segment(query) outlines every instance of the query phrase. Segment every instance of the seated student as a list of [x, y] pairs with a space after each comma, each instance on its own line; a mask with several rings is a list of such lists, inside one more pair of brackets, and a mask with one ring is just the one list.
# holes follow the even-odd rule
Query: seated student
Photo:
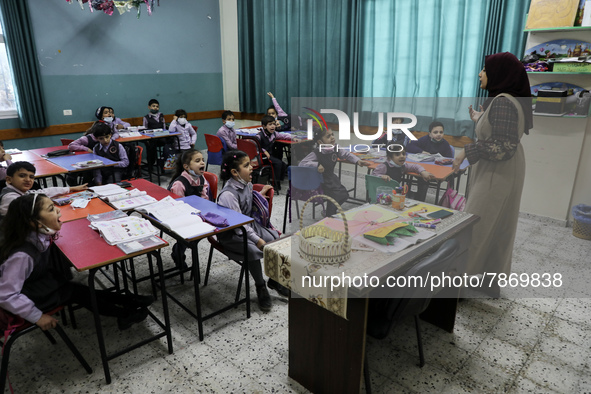
[[[6, 181], [7, 185], [0, 193], [0, 217], [5, 216], [9, 206], [12, 201], [30, 191], [33, 187], [35, 180], [35, 174], [36, 170], [33, 164], [25, 161], [19, 161], [11, 164], [6, 171]], [[39, 192], [43, 193], [50, 197], [68, 193], [81, 191], [87, 189], [87, 184], [73, 187], [51, 187], [39, 190]]]
[[429, 126], [429, 134], [422, 137], [415, 141], [412, 141], [405, 147], [409, 153], [427, 153], [434, 154], [438, 153], [445, 157], [452, 158], [454, 157], [453, 151], [449, 143], [443, 138], [444, 134], [444, 127], [442, 123], [434, 120]]
[[[68, 145], [68, 149], [73, 152], [77, 151], [88, 152], [93, 152], [93, 148], [98, 142], [96, 138], [94, 137], [93, 132], [95, 126], [99, 124], [104, 123], [103, 121], [96, 121], [84, 134], [83, 136], [75, 140]], [[119, 138], [117, 133], [117, 137], [112, 139]]]
[[[182, 197], [193, 195], [209, 200], [209, 184], [207, 180], [203, 175], [205, 171], [206, 164], [202, 152], [195, 150], [188, 150], [183, 152], [176, 162], [176, 170], [168, 189], [172, 192]], [[177, 242], [173, 247], [171, 256], [179, 268], [186, 268], [185, 257], [186, 246]]]
[[227, 110], [222, 113], [222, 120], [223, 124], [217, 132], [216, 135], [225, 142], [228, 150], [233, 150], [237, 149], [237, 139], [236, 134], [234, 130], [235, 123], [235, 119], [234, 115], [231, 111]]
[[3, 143], [4, 142], [0, 141], [0, 162], [4, 162], [6, 166], [0, 165], [0, 181], [5, 180], [6, 176], [7, 167], [11, 165], [12, 163], [12, 156], [9, 154], [5, 152]]
[[105, 124], [97, 124], [92, 133], [99, 143], [94, 146], [93, 153], [100, 156], [116, 162], [115, 166], [100, 168], [93, 171], [94, 179], [94, 183], [97, 185], [102, 185], [103, 183], [120, 182], [125, 171], [125, 170], [129, 165], [129, 160], [124, 147], [119, 143], [111, 138], [111, 129]]
[[176, 142], [175, 138], [175, 147], [177, 151], [182, 152], [187, 151], [193, 149], [196, 141], [196, 133], [191, 124], [187, 120], [187, 113], [184, 109], [179, 109], [175, 111], [175, 119], [170, 123], [169, 130], [171, 132], [178, 132], [182, 133], [178, 136], [178, 140], [180, 143], [180, 147]]
[[[404, 146], [408, 144], [409, 140], [408, 136], [402, 131], [398, 129], [392, 129], [392, 140], [388, 141], [387, 137], [387, 132], [385, 132], [379, 137], [373, 141], [373, 144], [384, 144], [382, 145], [398, 144]], [[404, 120], [403, 118], [393, 118], [392, 121], [393, 124], [402, 124]]]
[[[315, 143], [314, 150], [310, 153], [300, 162], [299, 166], [317, 168], [318, 172], [323, 174], [323, 189], [325, 194], [331, 197], [341, 205], [350, 197], [345, 186], [341, 183], [339, 178], [335, 173], [335, 167], [338, 159], [346, 160], [347, 162], [363, 166], [370, 166], [369, 162], [360, 159], [350, 152], [339, 149], [335, 151], [336, 140], [332, 130], [323, 128], [315, 128], [313, 138]], [[337, 213], [337, 208], [332, 202], [327, 202], [326, 216], [331, 216]]]
[[159, 104], [158, 100], [154, 99], [150, 99], [148, 105], [149, 113], [143, 117], [143, 125], [146, 129], [150, 130], [157, 129], [166, 129], [164, 116], [159, 110]]
[[[148, 130], [161, 129], [165, 130], [166, 128], [165, 116], [159, 111], [159, 102], [155, 99], [150, 99], [148, 105], [149, 113], [143, 117], [143, 126]], [[177, 141], [175, 137], [168, 137], [166, 138], [160, 138], [150, 142], [146, 145], [147, 151], [147, 161], [151, 164], [155, 164], [158, 158], [157, 147], [163, 147], [163, 156], [160, 161], [160, 167], [163, 167], [164, 162], [169, 156], [169, 146]]]
[[410, 172], [420, 174], [423, 179], [418, 179], [418, 189], [413, 198], [420, 201], [425, 201], [426, 194], [428, 189], [428, 182], [435, 177], [420, 165], [415, 163], [406, 163], [406, 151], [397, 144], [392, 144], [387, 147], [386, 158], [387, 159], [385, 163], [378, 165], [373, 171], [371, 175], [378, 176], [387, 181], [394, 180], [400, 183], [404, 175]]
[[272, 116], [266, 115], [261, 119], [262, 129], [256, 136], [260, 141], [263, 155], [265, 157], [272, 163], [275, 177], [274, 183], [277, 190], [281, 189], [279, 181], [284, 179], [287, 169], [287, 164], [282, 161], [283, 151], [281, 146], [275, 144], [276, 139], [291, 140], [291, 134], [285, 133], [280, 133], [276, 132], [276, 124], [275, 120]]
[[[255, 282], [259, 308], [264, 312], [270, 311], [272, 307], [272, 301], [268, 291], [267, 286], [285, 297], [289, 297], [289, 290], [272, 279], [269, 279], [266, 287], [260, 262], [263, 257], [263, 249], [265, 244], [279, 238], [279, 234], [270, 223], [263, 225], [256, 220], [256, 216], [252, 216], [254, 201], [253, 189], [252, 180], [252, 167], [249, 157], [245, 152], [235, 150], [226, 152], [223, 157], [220, 175], [221, 179], [226, 182], [223, 189], [219, 195], [218, 204], [248, 216], [255, 217], [255, 221], [244, 226], [247, 236], [248, 271]], [[237, 229], [220, 233], [217, 237], [219, 242], [223, 245], [228, 256], [233, 259], [243, 260], [244, 240], [241, 229]], [[266, 184], [257, 197], [264, 197], [272, 187]]]
[[[70, 281], [71, 275], [68, 268], [63, 266], [55, 257], [56, 253], [51, 253], [52, 243], [57, 237], [57, 233], [61, 228], [60, 211], [46, 195], [39, 194], [21, 196], [10, 203], [6, 216], [0, 226], [0, 233], [4, 234], [0, 241], [0, 307], [45, 330], [56, 327], [57, 319], [45, 313], [59, 306], [75, 303], [92, 310], [90, 290], [86, 285]], [[155, 300], [150, 296], [128, 295], [97, 289], [96, 296], [98, 311], [101, 315], [117, 317], [118, 330], [128, 329], [133, 324], [144, 320], [148, 314], [147, 307]]]
[[121, 120], [120, 118], [115, 117], [113, 108], [111, 107], [102, 106], [96, 109], [95, 115], [99, 121], [105, 122], [111, 129], [113, 135], [113, 139], [119, 138], [118, 130], [130, 127], [130, 124]]

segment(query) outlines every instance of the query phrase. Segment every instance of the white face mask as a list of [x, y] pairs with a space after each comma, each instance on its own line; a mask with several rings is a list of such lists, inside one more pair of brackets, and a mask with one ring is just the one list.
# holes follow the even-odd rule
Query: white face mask
[[178, 118], [177, 121], [180, 125], [184, 126], [187, 122], [187, 119], [185, 118]]
[[104, 121], [108, 123], [114, 122], [113, 121], [113, 117], [106, 117], [102, 119], [104, 120]]
[[388, 160], [388, 164], [389, 164], [394, 167], [398, 168], [402, 167], [401, 166], [397, 164], [393, 161], [392, 160]]
[[192, 177], [196, 178], [200, 177], [191, 169], [187, 170], [187, 171]]
[[235, 122], [233, 121], [226, 121], [225, 125], [229, 128], [231, 129], [235, 126]]
[[43, 226], [38, 229], [39, 233], [45, 234], [48, 235], [54, 235], [57, 231], [46, 226], [42, 224], [40, 225]]

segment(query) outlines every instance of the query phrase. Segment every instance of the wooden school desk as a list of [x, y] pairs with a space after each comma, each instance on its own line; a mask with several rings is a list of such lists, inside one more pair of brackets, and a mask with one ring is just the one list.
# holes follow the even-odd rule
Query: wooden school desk
[[200, 272], [198, 250], [198, 245], [199, 241], [209, 236], [215, 235], [227, 231], [231, 231], [238, 228], [242, 229], [244, 244], [243, 256], [247, 257], [247, 236], [244, 227], [245, 225], [254, 221], [251, 217], [246, 216], [233, 210], [221, 206], [208, 200], [193, 195], [178, 199], [205, 213], [210, 212], [217, 214], [225, 218], [228, 222], [229, 226], [217, 229], [211, 232], [200, 235], [189, 239], [185, 239], [163, 225], [157, 220], [149, 215], [143, 214], [143, 216], [147, 218], [158, 228], [172, 237], [192, 250], [192, 265], [191, 269], [193, 273], [196, 309], [196, 313], [183, 304], [180, 300], [169, 294], [169, 298], [177, 304], [190, 315], [194, 317], [198, 322], [199, 340], [203, 341], [204, 336], [203, 331], [203, 322], [237, 306], [246, 302], [247, 318], [250, 318], [250, 295], [248, 263], [244, 261], [245, 279], [245, 285], [246, 297], [209, 314], [204, 317], [202, 313], [200, 291], [199, 287], [200, 281]]
[[[151, 145], [157, 143], [159, 139], [170, 137], [176, 137], [177, 146], [180, 146], [180, 141], [179, 136], [182, 133], [178, 132], [170, 133], [166, 134], [154, 133], [153, 130], [146, 130], [142, 132], [144, 136], [149, 137], [149, 139], [142, 139], [138, 141], [142, 142], [146, 146], [146, 150], [149, 151]], [[158, 185], [160, 185], [160, 178], [161, 174], [160, 167], [158, 164], [158, 156], [156, 159], [156, 172], [153, 171], [153, 164], [147, 158], [148, 172], [149, 180], [152, 181], [152, 174], [156, 175]], [[168, 158], [164, 157], [159, 158], [164, 161]], [[155, 145], [157, 149], [158, 152], [157, 145]]]
[[151, 256], [156, 257], [159, 272], [162, 272], [162, 260], [157, 250], [168, 245], [168, 243], [127, 255], [116, 246], [109, 245], [102, 239], [97, 231], [90, 229], [87, 219], [79, 219], [63, 224], [60, 235], [55, 243], [61, 251], [78, 272], [89, 271], [88, 282], [90, 290], [96, 331], [106, 382], [110, 383], [111, 379], [108, 361], [146, 344], [166, 336], [169, 354], [173, 354], [173, 349], [166, 293], [165, 282], [161, 273], [160, 278], [161, 298], [163, 306], [164, 323], [150, 312], [150, 315], [163, 331], [126, 348], [119, 350], [111, 355], [107, 354], [103, 332], [97, 306], [95, 286], [95, 276], [99, 268], [134, 257], [146, 254], [151, 261]]
[[[310, 301], [295, 294], [289, 299], [289, 376], [314, 393], [356, 393], [360, 391], [364, 365], [368, 300], [372, 287], [363, 283], [358, 287], [354, 285], [348, 288], [346, 319]], [[366, 272], [368, 277], [374, 276], [379, 277], [381, 284], [389, 276], [402, 274], [433, 252], [445, 241], [451, 238], [457, 239], [461, 245], [455, 260], [459, 267], [465, 267], [473, 227], [479, 218], [467, 213], [457, 212], [449, 218], [442, 220], [452, 219], [449, 225], [438, 230], [435, 236], [401, 251], [390, 255], [379, 252], [357, 251], [353, 250], [352, 254], [370, 254], [367, 258], [359, 257], [373, 267]], [[434, 298], [421, 318], [451, 333], [454, 326], [459, 289], [451, 288], [449, 293], [444, 293], [448, 298]], [[279, 277], [281, 270], [292, 269], [295, 265], [294, 261], [300, 258], [294, 243], [287, 249], [278, 248], [283, 239], [266, 244], [265, 249], [265, 273], [280, 283], [285, 282]], [[296, 279], [289, 273], [282, 276]], [[279, 250], [287, 250], [286, 254], [281, 254]], [[324, 300], [330, 306], [331, 300]], [[414, 340], [414, 337], [401, 340]], [[273, 259], [267, 258], [274, 255]]]
[[[12, 162], [22, 161], [26, 161], [34, 165], [36, 170], [35, 174], [35, 178], [43, 180], [44, 187], [47, 187], [46, 178], [59, 176], [67, 173], [66, 169], [58, 165], [51, 163], [44, 158], [37, 152], [46, 149], [54, 150], [58, 148], [41, 148], [43, 149], [38, 149], [23, 151], [12, 155]], [[60, 176], [64, 185], [65, 185], [65, 180]], [[54, 184], [57, 183], [54, 177]]]
[[[92, 170], [98, 169], [106, 167], [115, 166], [116, 162], [101, 156], [97, 155], [93, 153], [83, 153], [81, 154], [67, 155], [55, 157], [51, 157], [47, 159], [49, 161], [66, 169], [70, 173]], [[99, 160], [104, 164], [97, 166], [82, 168], [77, 168], [73, 166], [77, 163], [92, 160]]]
[[58, 206], [61, 212], [61, 216], [60, 221], [63, 223], [85, 218], [89, 215], [99, 214], [112, 211], [115, 209], [97, 197], [91, 199], [87, 206], [84, 208], [74, 208], [69, 204]]

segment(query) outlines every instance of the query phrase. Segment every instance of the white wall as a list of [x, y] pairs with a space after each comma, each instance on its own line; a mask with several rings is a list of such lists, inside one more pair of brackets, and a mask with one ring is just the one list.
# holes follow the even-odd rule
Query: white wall
[[237, 6], [237, 0], [219, 0], [220, 16], [221, 47], [222, 51], [223, 88], [224, 104], [224, 109], [235, 111], [239, 111], [240, 106], [239, 97], [239, 78], [238, 55], [238, 29]]

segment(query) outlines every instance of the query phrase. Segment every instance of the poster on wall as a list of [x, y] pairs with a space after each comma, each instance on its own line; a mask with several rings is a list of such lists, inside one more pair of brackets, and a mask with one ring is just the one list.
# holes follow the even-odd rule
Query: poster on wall
[[526, 29], [550, 28], [557, 27], [570, 27], [574, 26], [575, 18], [580, 4], [580, 0], [532, 0], [531, 3], [526, 24]]

